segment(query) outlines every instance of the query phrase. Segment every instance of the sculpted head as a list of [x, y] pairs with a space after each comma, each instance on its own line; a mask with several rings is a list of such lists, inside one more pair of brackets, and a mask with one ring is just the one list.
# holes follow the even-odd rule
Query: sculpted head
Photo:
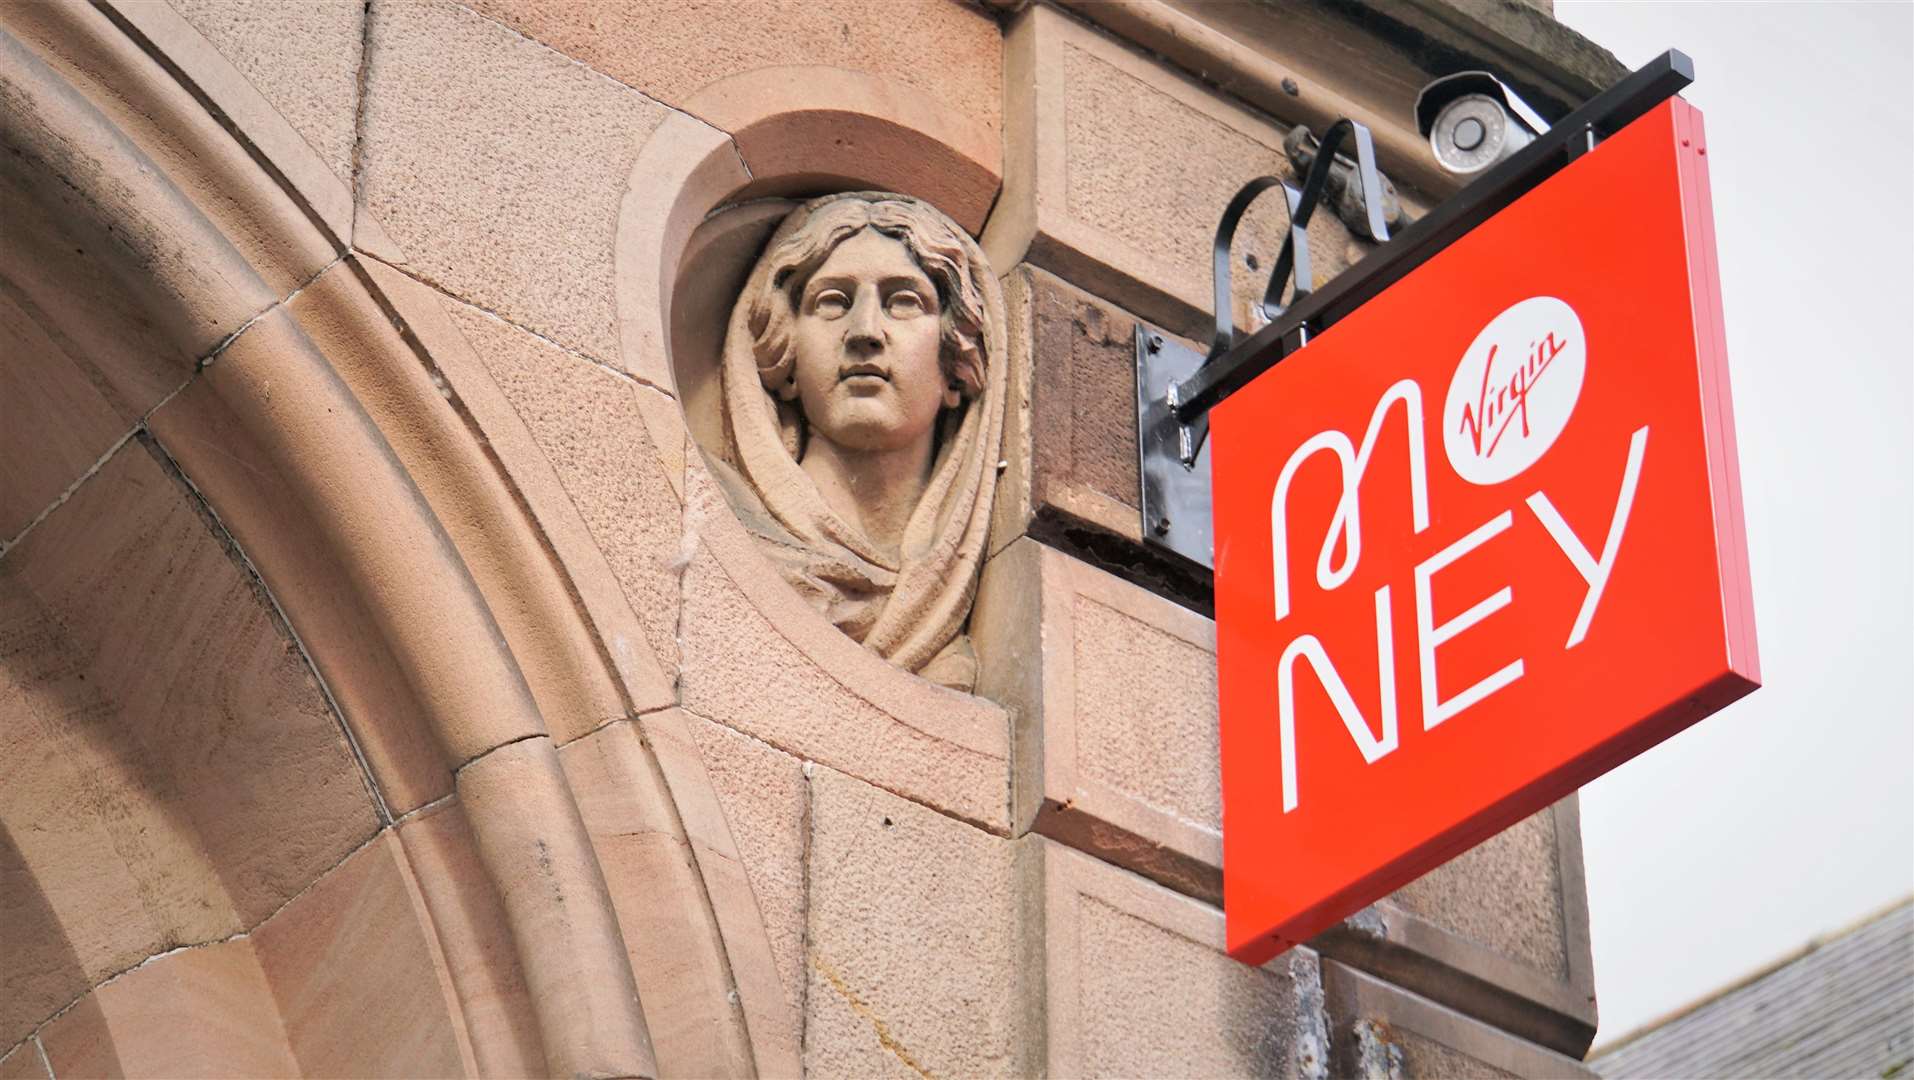
[[961, 240], [941, 213], [910, 199], [848, 197], [823, 204], [767, 254], [770, 271], [750, 307], [748, 324], [759, 375], [767, 391], [801, 409], [811, 439], [822, 438], [853, 454], [929, 448], [940, 416], [982, 393], [985, 367], [982, 299]]
[[787, 582], [842, 631], [893, 663], [946, 685], [969, 689], [977, 667], [965, 633], [991, 528], [1006, 401], [1007, 317], [996, 279], [977, 244], [939, 211], [914, 198], [879, 191], [825, 196], [799, 206], [782, 219], [732, 307], [723, 352], [721, 448], [712, 456], [716, 478]]

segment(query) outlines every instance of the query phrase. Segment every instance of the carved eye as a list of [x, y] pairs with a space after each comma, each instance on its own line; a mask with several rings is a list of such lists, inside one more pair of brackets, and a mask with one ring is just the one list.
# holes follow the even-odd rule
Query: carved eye
[[834, 319], [841, 317], [848, 312], [850, 305], [849, 299], [841, 290], [829, 289], [819, 293], [812, 301], [812, 312], [821, 318]]
[[902, 289], [892, 294], [887, 300], [886, 311], [894, 318], [910, 318], [925, 313], [926, 307], [923, 299], [917, 292], [907, 289]]

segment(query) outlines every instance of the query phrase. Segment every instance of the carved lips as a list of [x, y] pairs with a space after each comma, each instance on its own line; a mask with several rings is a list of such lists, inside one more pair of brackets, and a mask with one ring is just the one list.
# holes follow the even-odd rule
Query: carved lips
[[864, 361], [841, 366], [839, 373], [839, 382], [848, 384], [852, 392], [874, 393], [893, 382], [893, 373], [888, 365], [868, 361]]

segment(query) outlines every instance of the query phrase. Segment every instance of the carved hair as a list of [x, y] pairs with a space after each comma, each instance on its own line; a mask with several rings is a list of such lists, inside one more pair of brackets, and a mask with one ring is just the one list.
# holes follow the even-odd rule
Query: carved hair
[[797, 396], [793, 373], [796, 355], [790, 332], [803, 288], [840, 244], [869, 228], [902, 242], [937, 290], [940, 313], [940, 368], [947, 382], [968, 400], [982, 394], [985, 373], [984, 302], [971, 276], [965, 246], [942, 214], [913, 198], [877, 193], [856, 193], [823, 203], [768, 255], [772, 268], [760, 293], [751, 300], [748, 321], [759, 375], [766, 389], [787, 402]]

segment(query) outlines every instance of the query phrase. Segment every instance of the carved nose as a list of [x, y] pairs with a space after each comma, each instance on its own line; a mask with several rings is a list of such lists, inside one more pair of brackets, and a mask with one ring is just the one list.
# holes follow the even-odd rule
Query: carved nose
[[884, 333], [880, 321], [877, 303], [873, 300], [860, 299], [854, 305], [849, 317], [845, 340], [846, 348], [861, 353], [875, 353], [884, 347]]

